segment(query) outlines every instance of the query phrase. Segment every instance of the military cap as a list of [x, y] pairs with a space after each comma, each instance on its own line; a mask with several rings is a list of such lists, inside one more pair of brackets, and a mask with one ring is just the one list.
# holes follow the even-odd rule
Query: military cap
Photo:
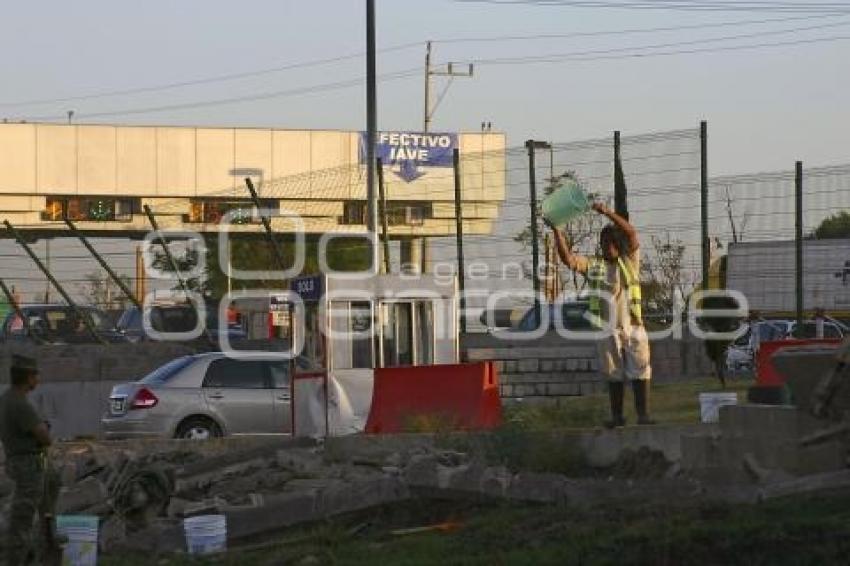
[[36, 360], [32, 358], [23, 355], [13, 354], [11, 361], [11, 367], [18, 369], [34, 371], [38, 371]]

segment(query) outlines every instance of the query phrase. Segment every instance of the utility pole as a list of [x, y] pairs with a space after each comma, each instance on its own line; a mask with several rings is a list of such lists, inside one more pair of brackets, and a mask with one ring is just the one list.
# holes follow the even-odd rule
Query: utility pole
[[529, 190], [530, 224], [532, 256], [532, 279], [534, 294], [534, 313], [535, 331], [541, 323], [540, 283], [539, 270], [539, 245], [538, 222], [538, 210], [536, 180], [535, 151], [539, 149], [551, 149], [551, 143], [533, 140], [529, 139], [525, 143], [528, 156], [529, 178]]
[[[432, 41], [427, 41], [426, 46], [425, 74], [424, 111], [424, 123], [423, 132], [429, 132], [433, 115], [439, 105], [445, 96], [447, 92], [452, 80], [457, 77], [472, 78], [474, 67], [471, 63], [467, 64], [452, 62], [447, 63], [446, 66], [436, 69], [431, 65], [432, 45]], [[444, 76], [449, 77], [449, 81], [439, 96], [436, 102], [432, 107], [431, 100], [431, 76]]]
[[377, 205], [375, 149], [377, 134], [377, 91], [376, 68], [376, 43], [375, 0], [366, 0], [366, 96], [367, 132], [366, 136], [367, 198], [367, 227], [370, 234], [373, 238], [372, 253], [372, 272], [376, 274], [380, 271], [378, 233], [377, 226], [378, 216]]
[[[426, 41], [424, 97], [424, 108], [423, 131], [427, 134], [430, 130], [433, 114], [445, 96], [452, 81], [456, 77], [464, 77], [471, 78], [473, 74], [473, 64], [467, 64], [448, 62], [445, 67], [435, 69], [432, 65], [432, 41]], [[410, 241], [406, 243], [410, 247], [421, 245], [420, 272], [425, 273], [429, 272], [431, 252], [428, 239], [424, 239], [420, 241]], [[433, 107], [431, 101], [431, 80], [432, 76], [448, 76], [450, 81], [446, 84]]]

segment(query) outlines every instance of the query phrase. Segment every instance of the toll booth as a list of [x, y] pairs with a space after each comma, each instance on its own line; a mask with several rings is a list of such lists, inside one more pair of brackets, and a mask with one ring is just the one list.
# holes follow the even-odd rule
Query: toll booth
[[293, 361], [293, 429], [298, 435], [319, 436], [348, 434], [363, 431], [369, 413], [376, 368], [427, 366], [438, 364], [456, 364], [459, 358], [458, 293], [455, 279], [428, 275], [380, 275], [358, 279], [342, 276], [319, 275], [292, 280], [288, 298], [270, 298], [270, 313], [289, 312], [270, 315], [281, 325], [290, 325], [290, 329], [277, 328], [276, 335], [289, 335], [299, 354]]

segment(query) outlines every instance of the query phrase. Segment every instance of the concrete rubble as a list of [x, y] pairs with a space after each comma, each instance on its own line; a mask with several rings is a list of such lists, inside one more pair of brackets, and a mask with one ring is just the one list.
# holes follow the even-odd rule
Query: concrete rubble
[[[627, 428], [619, 431], [588, 431], [546, 435], [551, 450], [587, 459], [582, 473], [533, 471], [493, 457], [481, 435], [464, 435], [447, 439], [435, 435], [353, 436], [316, 441], [260, 437], [242, 437], [201, 442], [185, 441], [59, 443], [53, 454], [63, 479], [59, 513], [96, 514], [102, 518], [100, 542], [104, 553], [138, 549], [156, 554], [185, 551], [182, 518], [219, 512], [227, 515], [228, 537], [235, 544], [278, 532], [292, 526], [393, 503], [430, 499], [499, 500], [584, 507], [620, 500], [708, 499], [753, 502], [789, 494], [850, 485], [844, 437], [811, 442], [827, 424], [789, 407], [740, 406], [723, 408], [719, 426]], [[0, 505], [8, 506], [11, 484], [0, 474]], [[542, 441], [531, 432], [519, 445]]]

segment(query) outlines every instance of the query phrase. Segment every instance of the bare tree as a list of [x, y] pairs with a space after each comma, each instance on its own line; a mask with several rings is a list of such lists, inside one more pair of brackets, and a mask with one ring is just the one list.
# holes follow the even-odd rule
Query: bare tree
[[[120, 288], [108, 275], [105, 271], [96, 271], [88, 273], [84, 276], [85, 282], [79, 285], [79, 291], [85, 296], [89, 303], [99, 306], [106, 309], [117, 308], [124, 308], [128, 305], [129, 299], [122, 292]], [[126, 286], [130, 287], [130, 279], [126, 276], [120, 276]]]
[[733, 210], [734, 200], [730, 194], [730, 186], [726, 184], [725, 188], [726, 204], [727, 214], [732, 234], [732, 243], [743, 242], [745, 229], [750, 217], [750, 213], [745, 210], [738, 224], [737, 225]]
[[685, 301], [688, 293], [688, 288], [693, 284], [692, 277], [685, 268], [685, 252], [686, 248], [683, 242], [676, 238], [672, 238], [668, 232], [665, 237], [651, 236], [652, 249], [645, 254], [641, 263], [641, 268], [645, 301], [647, 306], [648, 314], [666, 318], [673, 313], [678, 300]]

